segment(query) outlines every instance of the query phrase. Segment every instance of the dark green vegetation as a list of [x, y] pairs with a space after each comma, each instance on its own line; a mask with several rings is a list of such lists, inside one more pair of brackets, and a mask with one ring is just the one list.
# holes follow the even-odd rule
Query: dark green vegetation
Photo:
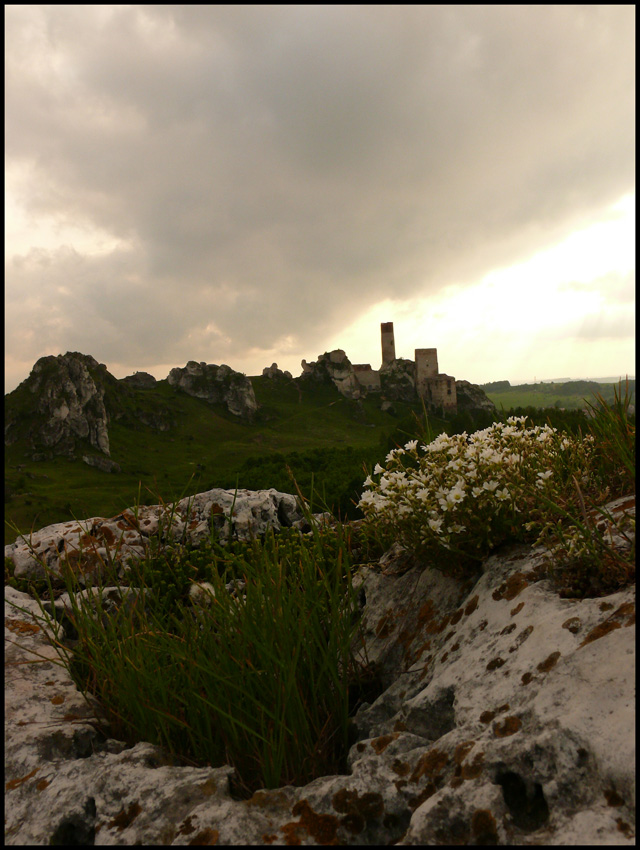
[[[364, 478], [363, 463], [374, 464], [400, 423], [411, 425], [413, 412], [422, 408], [395, 401], [393, 414], [381, 411], [379, 396], [357, 401], [346, 400], [332, 385], [298, 389], [294, 383], [271, 381], [263, 376], [251, 379], [260, 409], [253, 423], [244, 422], [227, 412], [223, 405], [212, 405], [173, 389], [165, 380], [150, 389], [130, 390], [111, 399], [104, 397], [108, 410], [118, 410], [109, 423], [111, 459], [120, 465], [122, 473], [107, 473], [90, 467], [79, 459], [83, 453], [98, 455], [90, 445], [76, 451], [77, 461], [62, 457], [39, 461], [30, 460], [33, 451], [23, 439], [5, 448], [5, 518], [25, 532], [75, 517], [112, 516], [135, 503], [157, 505], [160, 495], [165, 502], [213, 488], [279, 489], [284, 492], [297, 492], [287, 466], [308, 498], [312, 490], [339, 514], [353, 513], [353, 500], [359, 497], [358, 488]], [[16, 535], [5, 526], [5, 542], [13, 542]]]
[[[23, 438], [5, 448], [5, 519], [25, 532], [76, 517], [111, 516], [134, 504], [167, 502], [216, 487], [278, 490], [296, 493], [296, 482], [307, 499], [313, 497], [313, 509], [326, 506], [345, 519], [360, 516], [355, 506], [367, 473], [394, 445], [402, 445], [416, 431], [416, 416], [422, 417], [422, 405], [393, 402], [393, 412], [382, 412], [380, 397], [373, 394], [360, 401], [346, 400], [332, 384], [310, 384], [273, 380], [261, 376], [251, 379], [260, 409], [253, 423], [243, 422], [219, 405], [213, 406], [172, 388], [165, 380], [148, 389], [135, 389], [96, 369], [105, 389], [105, 404], [110, 415], [109, 431], [111, 459], [120, 465], [122, 473], [107, 473], [81, 462], [82, 454], [99, 454], [90, 444], [76, 449], [76, 460], [63, 457], [33, 461], [33, 450]], [[527, 414], [535, 424], [547, 422], [575, 433], [587, 420], [565, 400], [584, 408], [580, 393], [586, 392], [580, 381], [580, 388], [571, 395], [555, 396], [551, 384], [535, 385], [536, 401], [552, 409], [516, 406], [533, 402], [529, 387], [487, 393], [499, 409], [498, 417], [485, 411], [462, 412], [446, 419], [429, 416], [430, 435], [476, 431], [508, 413]], [[34, 396], [21, 386], [6, 398], [6, 415], [21, 417], [26, 430], [32, 423], [28, 411]], [[13, 542], [16, 533], [5, 524], [5, 543]], [[605, 399], [613, 394], [613, 385], [600, 385]], [[630, 382], [630, 391], [635, 392], [635, 382]]]
[[[577, 410], [586, 408], [585, 400], [591, 402], [597, 393], [608, 403], [614, 402], [614, 388], [619, 385], [615, 383], [599, 383], [592, 381], [571, 381], [563, 383], [539, 383], [510, 386], [508, 381], [496, 381], [481, 386], [498, 410], [506, 410], [529, 407], [536, 408], [563, 408], [567, 410]], [[635, 406], [635, 379], [628, 382], [630, 401]]]

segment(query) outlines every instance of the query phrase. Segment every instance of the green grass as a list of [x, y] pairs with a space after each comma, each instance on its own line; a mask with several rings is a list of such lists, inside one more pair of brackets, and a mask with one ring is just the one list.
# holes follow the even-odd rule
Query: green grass
[[[31, 461], [32, 449], [22, 440], [5, 448], [5, 519], [24, 532], [71, 519], [113, 515], [134, 504], [140, 494], [141, 504], [154, 504], [152, 493], [162, 492], [166, 502], [215, 487], [256, 489], [258, 466], [265, 458], [330, 449], [344, 449], [344, 463], [349, 467], [351, 480], [362, 472], [362, 462], [370, 462], [371, 453], [385, 441], [402, 418], [418, 407], [396, 402], [396, 417], [380, 411], [380, 399], [373, 396], [360, 403], [343, 398], [333, 386], [318, 386], [298, 392], [294, 386], [260, 377], [252, 379], [260, 410], [254, 422], [248, 424], [229, 414], [223, 406], [210, 406], [206, 402], [175, 391], [163, 380], [152, 389], [130, 392], [118, 401], [121, 416], [109, 424], [111, 458], [121, 466], [122, 473], [104, 473], [78, 460], [72, 461], [61, 457], [43, 461]], [[170, 430], [158, 431], [139, 423], [140, 411], [149, 416], [161, 416], [176, 423]], [[284, 475], [286, 460], [281, 460], [278, 488], [295, 493], [293, 481]], [[75, 451], [79, 459], [83, 453], [98, 454], [88, 445]], [[16, 538], [5, 523], [5, 544]], [[323, 481], [315, 479], [316, 490], [321, 493]], [[260, 486], [276, 486], [273, 481]]]
[[[586, 409], [596, 394], [600, 394], [609, 403], [614, 402], [614, 390], [617, 384], [601, 384], [589, 381], [573, 381], [562, 383], [541, 383], [530, 385], [520, 385], [498, 389], [485, 389], [486, 395], [496, 406], [497, 410], [508, 411], [517, 408], [533, 407], [538, 408], [563, 408], [567, 410]], [[635, 379], [629, 382], [630, 401], [635, 404]]]
[[[357, 604], [351, 582], [351, 548], [348, 528], [315, 525], [310, 540], [293, 531], [235, 547], [233, 554], [214, 545], [197, 553], [150, 555], [122, 578], [114, 572], [104, 583], [119, 587], [120, 605], [106, 617], [102, 615], [103, 587], [94, 588], [93, 598], [85, 594], [69, 569], [64, 578], [71, 600], [66, 622], [75, 638], [70, 644], [41, 602], [41, 620], [53, 631], [61, 664], [67, 668], [83, 693], [99, 699], [104, 734], [133, 744], [143, 739], [161, 746], [181, 764], [233, 765], [237, 771], [237, 786], [248, 795], [260, 787], [273, 788], [286, 784], [303, 785], [320, 776], [346, 772], [350, 717], [356, 707], [353, 696], [370, 673], [354, 655], [353, 642], [358, 629]], [[210, 590], [201, 604], [189, 604], [188, 590], [194, 580], [207, 580]], [[225, 588], [230, 579], [243, 580], [234, 595]]]

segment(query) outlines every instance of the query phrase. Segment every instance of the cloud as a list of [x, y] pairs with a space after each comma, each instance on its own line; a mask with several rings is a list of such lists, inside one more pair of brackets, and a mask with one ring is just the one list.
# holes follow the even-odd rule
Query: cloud
[[251, 351], [269, 353], [282, 338], [309, 359], [324, 349], [324, 341], [369, 306], [390, 296], [398, 300], [439, 295], [448, 284], [466, 285], [496, 267], [512, 263], [575, 228], [634, 186], [634, 10], [625, 6], [224, 6], [215, 5], [51, 6], [7, 6], [6, 145], [8, 168], [23, 169], [15, 200], [29, 218], [59, 228], [94, 230], [111, 240], [112, 248], [94, 255], [73, 243], [8, 258], [7, 275], [8, 349], [41, 354], [70, 348], [142, 369], [148, 363], [184, 362], [191, 358], [230, 363]]

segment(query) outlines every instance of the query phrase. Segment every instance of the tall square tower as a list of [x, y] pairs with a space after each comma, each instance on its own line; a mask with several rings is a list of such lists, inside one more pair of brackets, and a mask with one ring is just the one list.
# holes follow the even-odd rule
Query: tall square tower
[[381, 323], [382, 366], [391, 362], [396, 359], [394, 333], [392, 322]]

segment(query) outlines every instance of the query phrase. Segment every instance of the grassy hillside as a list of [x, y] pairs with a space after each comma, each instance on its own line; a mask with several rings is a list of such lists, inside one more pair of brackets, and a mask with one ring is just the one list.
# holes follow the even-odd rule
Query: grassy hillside
[[[251, 379], [260, 409], [254, 423], [243, 423], [227, 412], [223, 405], [215, 407], [171, 388], [166, 381], [159, 381], [153, 389], [137, 390], [131, 409], [169, 410], [176, 426], [161, 432], [136, 422], [131, 413], [109, 425], [111, 459], [120, 465], [122, 473], [107, 473], [63, 457], [37, 462], [30, 460], [32, 452], [23, 440], [5, 448], [5, 520], [16, 524], [21, 532], [77, 517], [111, 516], [135, 503], [156, 504], [161, 499], [167, 502], [214, 487], [231, 488], [237, 486], [255, 489], [272, 487], [294, 493], [295, 488], [285, 469], [288, 462], [308, 497], [315, 465], [313, 482], [316, 493], [335, 494], [336, 477], [342, 476], [340, 509], [344, 512], [365, 476], [362, 463], [374, 464], [386, 450], [391, 433], [419, 407], [394, 402], [394, 414], [380, 411], [380, 398], [373, 396], [360, 402], [346, 399], [331, 385], [298, 390], [295, 385], [272, 381], [261, 376]], [[14, 541], [16, 534], [5, 523], [5, 543]], [[75, 454], [98, 454], [89, 444]]]

